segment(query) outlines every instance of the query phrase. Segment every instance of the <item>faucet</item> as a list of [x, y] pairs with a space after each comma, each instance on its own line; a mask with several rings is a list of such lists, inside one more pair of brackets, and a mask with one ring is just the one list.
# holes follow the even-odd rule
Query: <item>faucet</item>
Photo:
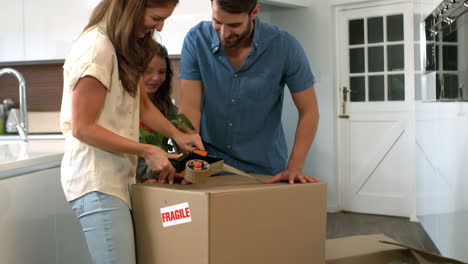
[[0, 76], [4, 75], [5, 74], [10, 74], [14, 76], [15, 76], [19, 83], [19, 92], [20, 114], [19, 126], [17, 126], [18, 132], [20, 136], [23, 141], [28, 142], [27, 114], [26, 93], [26, 87], [25, 80], [22, 74], [16, 70], [11, 68], [2, 68], [4, 69], [0, 69]]

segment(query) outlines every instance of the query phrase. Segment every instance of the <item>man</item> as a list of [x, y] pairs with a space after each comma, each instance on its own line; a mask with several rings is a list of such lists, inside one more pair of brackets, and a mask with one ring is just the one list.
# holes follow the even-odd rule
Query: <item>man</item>
[[[205, 147], [210, 154], [223, 158], [227, 164], [247, 172], [274, 175], [270, 182], [284, 181], [308, 183], [317, 181], [312, 177], [304, 174], [302, 170], [307, 153], [316, 133], [319, 115], [315, 92], [313, 87], [315, 80], [303, 49], [297, 40], [287, 32], [273, 25], [261, 22], [257, 17], [260, 7], [256, 0], [212, 0], [212, 22], [202, 22], [191, 29], [185, 38], [181, 58], [181, 97], [180, 111], [190, 119], [201, 134]], [[294, 145], [289, 160], [287, 160], [287, 148], [281, 121], [281, 116], [285, 84], [287, 84], [299, 113]]]

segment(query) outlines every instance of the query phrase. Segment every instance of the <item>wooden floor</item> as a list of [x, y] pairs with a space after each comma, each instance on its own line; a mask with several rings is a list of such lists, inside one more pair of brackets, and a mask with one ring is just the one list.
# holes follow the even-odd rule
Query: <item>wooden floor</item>
[[327, 216], [327, 239], [339, 238], [349, 236], [375, 234], [383, 234], [403, 244], [416, 248], [439, 254], [438, 250], [420, 224], [416, 222], [410, 222], [408, 218], [394, 217], [343, 212], [337, 213], [329, 213]]

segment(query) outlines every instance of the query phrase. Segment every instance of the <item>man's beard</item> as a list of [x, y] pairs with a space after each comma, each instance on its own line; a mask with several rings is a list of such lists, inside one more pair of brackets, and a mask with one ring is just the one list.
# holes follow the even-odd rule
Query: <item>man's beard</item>
[[[220, 35], [221, 43], [223, 48], [231, 48], [235, 47], [243, 40], [249, 35], [252, 26], [252, 22], [249, 18], [249, 23], [245, 31], [243, 32], [239, 35], [233, 35], [236, 37], [231, 40], [228, 41], [230, 42], [223, 41], [223, 40]], [[219, 35], [219, 32], [218, 33]]]

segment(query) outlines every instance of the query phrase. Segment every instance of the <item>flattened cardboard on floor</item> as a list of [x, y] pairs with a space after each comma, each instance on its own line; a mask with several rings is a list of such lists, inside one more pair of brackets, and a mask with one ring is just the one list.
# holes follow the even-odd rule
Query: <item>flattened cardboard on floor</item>
[[463, 262], [440, 256], [431, 253], [406, 246], [397, 242], [382, 234], [375, 235], [356, 236], [334, 239], [330, 239], [326, 241], [326, 264], [413, 264], [462, 264]]
[[270, 184], [261, 184], [245, 177], [235, 176], [210, 177], [208, 184], [190, 185], [138, 184], [133, 186], [132, 200], [138, 264], [241, 264], [283, 264], [287, 263], [302, 264], [325, 263], [326, 195], [326, 183], [300, 184], [291, 185], [286, 183]]

